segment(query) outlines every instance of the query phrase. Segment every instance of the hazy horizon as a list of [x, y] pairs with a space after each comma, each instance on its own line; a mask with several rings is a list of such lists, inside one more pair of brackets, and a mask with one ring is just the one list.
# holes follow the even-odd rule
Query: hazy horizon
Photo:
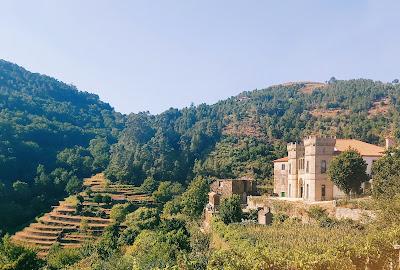
[[118, 111], [124, 113], [146, 111], [157, 114], [171, 107], [182, 108], [194, 104], [206, 103], [211, 104], [239, 93], [290, 81], [325, 81], [334, 76], [339, 79], [365, 78], [387, 82], [400, 77], [397, 66], [400, 59], [397, 46], [400, 42], [399, 28], [400, 24], [397, 18], [400, 3], [396, 1], [303, 1], [299, 3], [295, 1], [255, 1], [250, 4], [239, 1], [183, 1], [157, 2], [61, 1], [54, 2], [41, 0], [33, 2], [15, 1], [1, 3], [2, 11], [0, 33], [2, 40], [0, 44], [1, 58], [19, 65], [30, 71], [48, 75], [67, 83], [73, 84], [80, 90], [98, 94], [102, 100], [109, 103]]

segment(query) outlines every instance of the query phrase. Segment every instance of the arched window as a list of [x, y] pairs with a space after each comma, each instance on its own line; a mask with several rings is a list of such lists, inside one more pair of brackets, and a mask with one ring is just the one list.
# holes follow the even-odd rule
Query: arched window
[[321, 174], [322, 174], [326, 173], [327, 169], [327, 167], [326, 160], [322, 160], [321, 163]]

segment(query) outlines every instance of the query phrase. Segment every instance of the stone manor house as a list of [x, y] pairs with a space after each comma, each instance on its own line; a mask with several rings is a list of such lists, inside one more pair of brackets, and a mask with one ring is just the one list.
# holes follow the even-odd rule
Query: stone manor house
[[[328, 179], [327, 171], [331, 159], [336, 155], [351, 148], [359, 152], [367, 164], [367, 174], [371, 173], [372, 163], [384, 154], [385, 148], [374, 145], [357, 140], [351, 139], [338, 139], [331, 137], [323, 137], [311, 136], [306, 138], [300, 143], [289, 143], [287, 146], [288, 156], [274, 161], [274, 191], [279, 197], [296, 198], [301, 198], [307, 201], [320, 201], [337, 199], [344, 196], [344, 193]], [[386, 148], [393, 146], [393, 141], [387, 137], [386, 142]]]

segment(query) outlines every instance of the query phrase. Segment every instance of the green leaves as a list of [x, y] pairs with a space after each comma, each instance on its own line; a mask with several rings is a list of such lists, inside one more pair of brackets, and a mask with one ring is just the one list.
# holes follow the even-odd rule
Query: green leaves
[[350, 149], [349, 150], [341, 153], [337, 156], [333, 158], [330, 162], [328, 170], [329, 179], [344, 192], [348, 195], [351, 193], [349, 192], [360, 193], [361, 183], [368, 181], [369, 177], [366, 173], [367, 164], [366, 163], [358, 152], [354, 150]]
[[219, 211], [219, 215], [222, 221], [226, 224], [237, 222], [240, 222], [242, 218], [243, 212], [242, 214], [241, 201], [241, 197], [235, 194], [231, 196], [222, 200]]
[[208, 200], [209, 184], [205, 179], [201, 177], [197, 177], [197, 178], [193, 180], [186, 191], [182, 194], [181, 198], [181, 206], [183, 207], [182, 212], [192, 218], [195, 219], [199, 218], [203, 212], [205, 206]]
[[165, 182], [160, 182], [160, 183], [157, 190], [153, 192], [152, 196], [156, 202], [162, 203], [166, 203], [166, 202], [171, 200], [172, 199], [176, 196], [182, 193], [184, 189], [182, 185], [178, 183], [174, 183], [169, 181], [163, 181]]
[[76, 194], [80, 191], [82, 187], [82, 183], [76, 176], [72, 176], [67, 183], [66, 188], [65, 186], [65, 190], [69, 195], [73, 195]]
[[20, 246], [13, 244], [9, 236], [4, 236], [0, 242], [0, 270], [39, 270], [43, 265], [43, 261], [37, 257], [35, 252], [33, 250]]
[[372, 170], [373, 188], [373, 194], [375, 198], [389, 200], [396, 196], [396, 194], [400, 193], [400, 149], [392, 149], [386, 153], [384, 157], [374, 162]]

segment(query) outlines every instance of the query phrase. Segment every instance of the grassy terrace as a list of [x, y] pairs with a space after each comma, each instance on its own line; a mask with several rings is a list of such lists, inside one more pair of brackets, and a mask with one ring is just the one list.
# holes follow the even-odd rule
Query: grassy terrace
[[[73, 248], [80, 247], [85, 241], [93, 239], [101, 235], [103, 231], [112, 221], [109, 216], [111, 207], [115, 203], [126, 202], [131, 201], [139, 204], [152, 202], [152, 198], [148, 195], [139, 192], [137, 187], [128, 185], [112, 184], [108, 183], [103, 174], [98, 174], [90, 178], [84, 180], [84, 186], [92, 191], [90, 195], [83, 192], [79, 194], [85, 199], [81, 203], [76, 196], [71, 196], [59, 202], [59, 205], [53, 207], [52, 211], [37, 219], [37, 221], [16, 234], [12, 237], [13, 241], [26, 245], [34, 246], [39, 251], [39, 255], [43, 257], [47, 255], [49, 250], [54, 244], [58, 243], [65, 248]], [[96, 203], [93, 198], [97, 194], [111, 197], [111, 203]], [[101, 213], [101, 217], [95, 216]]]

